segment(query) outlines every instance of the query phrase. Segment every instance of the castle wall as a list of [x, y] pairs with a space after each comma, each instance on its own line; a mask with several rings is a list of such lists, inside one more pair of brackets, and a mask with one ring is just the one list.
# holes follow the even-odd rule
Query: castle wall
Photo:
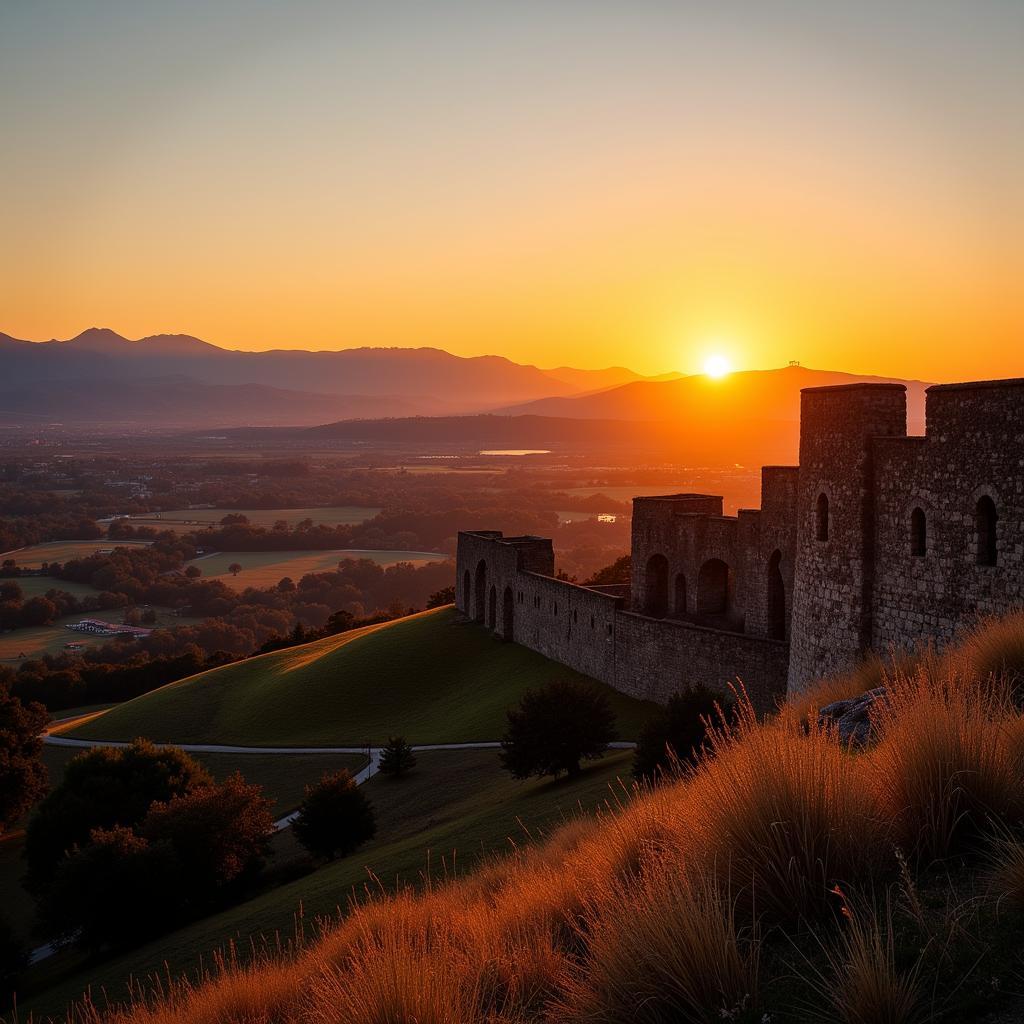
[[867, 652], [909, 648], [922, 641], [944, 644], [980, 617], [1024, 605], [1024, 379], [928, 388], [926, 436], [906, 437], [906, 393], [902, 385], [868, 384], [806, 389], [801, 396], [800, 467], [763, 467], [761, 507], [724, 517], [721, 497], [687, 493], [633, 500], [631, 587], [586, 588], [555, 580], [551, 540], [483, 531], [459, 534], [456, 602], [460, 610], [493, 631], [634, 696], [662, 701], [675, 691], [700, 683], [719, 690], [740, 679], [758, 710], [770, 710], [784, 692], [800, 693], [819, 679], [846, 670]]
[[[1024, 380], [930, 387], [927, 396], [925, 437], [900, 440], [879, 439], [873, 442], [876, 463], [875, 516], [877, 565], [873, 593], [874, 612], [872, 646], [879, 650], [907, 648], [920, 641], [946, 643], [981, 615], [996, 614], [1024, 601]], [[978, 565], [977, 500], [987, 494], [996, 509], [995, 565]], [[914, 509], [922, 510], [917, 531], [912, 528]], [[924, 522], [924, 544], [920, 544], [920, 522]]]
[[615, 666], [613, 686], [623, 692], [639, 698], [665, 703], [672, 694], [702, 684], [714, 691], [723, 692], [741, 680], [756, 710], [761, 713], [773, 710], [785, 692], [789, 646], [786, 642], [711, 629], [684, 622], [653, 619], [623, 610], [616, 615]]

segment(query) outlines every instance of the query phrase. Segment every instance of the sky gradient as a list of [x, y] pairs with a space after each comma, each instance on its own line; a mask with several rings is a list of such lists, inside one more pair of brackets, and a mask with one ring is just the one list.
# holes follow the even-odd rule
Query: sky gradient
[[1024, 3], [1015, 0], [838, 3], [759, 0], [706, 3], [589, 0], [341, 3], [0, 0], [0, 224], [0, 331], [38, 341], [104, 325], [130, 337], [162, 332], [190, 333], [229, 348], [338, 348], [362, 345], [435, 345], [460, 354], [495, 353], [544, 366], [625, 364], [644, 372], [699, 370], [710, 351], [721, 351], [739, 368], [767, 367], [798, 358], [806, 365], [941, 380], [1024, 375]]

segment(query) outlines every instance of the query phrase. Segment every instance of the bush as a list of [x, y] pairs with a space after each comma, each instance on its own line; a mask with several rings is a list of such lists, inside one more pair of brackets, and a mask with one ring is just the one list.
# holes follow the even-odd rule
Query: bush
[[571, 779], [580, 773], [580, 761], [600, 758], [616, 737], [615, 718], [605, 694], [596, 689], [565, 680], [556, 680], [539, 689], [527, 691], [519, 707], [508, 711], [508, 729], [502, 740], [501, 764], [516, 778], [558, 776], [565, 771]]
[[376, 825], [372, 806], [356, 784], [349, 772], [343, 769], [335, 773], [325, 774], [318, 784], [306, 788], [305, 797], [292, 824], [293, 832], [300, 843], [314, 856], [322, 856], [330, 860], [338, 856], [346, 856], [375, 835]]
[[28, 953], [5, 918], [0, 915], [0, 1011], [7, 1010], [7, 1000], [28, 964]]
[[213, 784], [212, 778], [202, 766], [182, 751], [175, 748], [158, 748], [148, 741], [137, 740], [125, 748], [99, 747], [74, 757], [66, 767], [63, 780], [42, 802], [29, 822], [26, 835], [27, 885], [33, 892], [42, 893], [51, 881], [61, 860], [73, 847], [86, 845], [94, 829], [109, 829], [119, 825], [132, 829], [142, 821], [155, 801], [164, 801]]
[[49, 715], [40, 703], [25, 704], [0, 686], [0, 835], [14, 825], [45, 791], [48, 772], [41, 760], [42, 743], [41, 734], [49, 720]]
[[401, 736], [391, 736], [382, 751], [378, 768], [381, 773], [397, 778], [414, 768], [416, 764], [416, 757], [410, 745]]
[[155, 847], [166, 846], [173, 854], [183, 886], [182, 900], [185, 905], [200, 908], [207, 906], [228, 886], [250, 880], [262, 865], [274, 827], [270, 800], [264, 797], [260, 786], [247, 783], [237, 771], [220, 784], [195, 789], [164, 802], [155, 802], [139, 827], [138, 832]]
[[62, 860], [40, 905], [40, 918], [46, 932], [60, 943], [74, 941], [88, 949], [97, 949], [107, 945], [129, 946], [156, 935], [170, 927], [180, 919], [179, 897], [184, 891], [173, 853], [166, 845], [154, 846], [128, 828], [117, 826], [109, 830], [95, 829], [86, 845], [76, 848]]
[[644, 723], [639, 735], [634, 758], [633, 775], [638, 778], [651, 779], [668, 770], [677, 762], [695, 762], [705, 743], [708, 722], [712, 722], [718, 713], [718, 706], [715, 696], [702, 685], [691, 690], [673, 694], [664, 709]]

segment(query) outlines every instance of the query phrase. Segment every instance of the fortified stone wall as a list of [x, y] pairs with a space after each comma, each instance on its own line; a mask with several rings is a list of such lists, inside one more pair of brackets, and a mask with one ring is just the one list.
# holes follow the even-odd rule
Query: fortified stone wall
[[801, 395], [800, 467], [763, 467], [761, 508], [724, 517], [721, 496], [680, 494], [635, 499], [632, 524], [632, 588], [587, 588], [555, 580], [551, 540], [481, 531], [459, 534], [457, 604], [465, 614], [510, 639], [638, 697], [664, 700], [674, 691], [700, 683], [719, 689], [741, 679], [758, 710], [769, 710], [784, 692], [800, 693], [816, 680], [847, 669], [870, 649], [884, 652], [926, 641], [944, 644], [979, 617], [1024, 605], [1024, 379], [928, 388], [926, 436], [906, 436], [906, 388], [890, 383], [807, 389]]
[[[981, 615], [999, 613], [1024, 602], [1024, 380], [930, 387], [926, 396], [926, 436], [899, 440], [878, 439], [874, 443], [876, 467], [875, 515], [877, 566], [873, 591], [874, 619], [872, 646], [879, 650], [908, 647], [919, 641], [947, 642]], [[986, 518], [979, 515], [979, 506], [995, 513], [993, 536], [988, 544]]]

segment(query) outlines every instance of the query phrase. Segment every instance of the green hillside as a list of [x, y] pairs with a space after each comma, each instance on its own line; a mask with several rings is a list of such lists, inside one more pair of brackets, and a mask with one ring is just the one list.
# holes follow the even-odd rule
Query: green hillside
[[[504, 643], [479, 626], [461, 621], [452, 608], [444, 608], [316, 641], [306, 645], [253, 658], [181, 680], [116, 707], [67, 733], [72, 736], [100, 740], [127, 740], [142, 735], [161, 742], [261, 745], [355, 745], [380, 742], [390, 733], [403, 733], [411, 743], [480, 741], [500, 738], [505, 726], [505, 711], [529, 689], [556, 677], [588, 679], [519, 645]], [[654, 707], [605, 687], [617, 716], [622, 739], [632, 739]]]

